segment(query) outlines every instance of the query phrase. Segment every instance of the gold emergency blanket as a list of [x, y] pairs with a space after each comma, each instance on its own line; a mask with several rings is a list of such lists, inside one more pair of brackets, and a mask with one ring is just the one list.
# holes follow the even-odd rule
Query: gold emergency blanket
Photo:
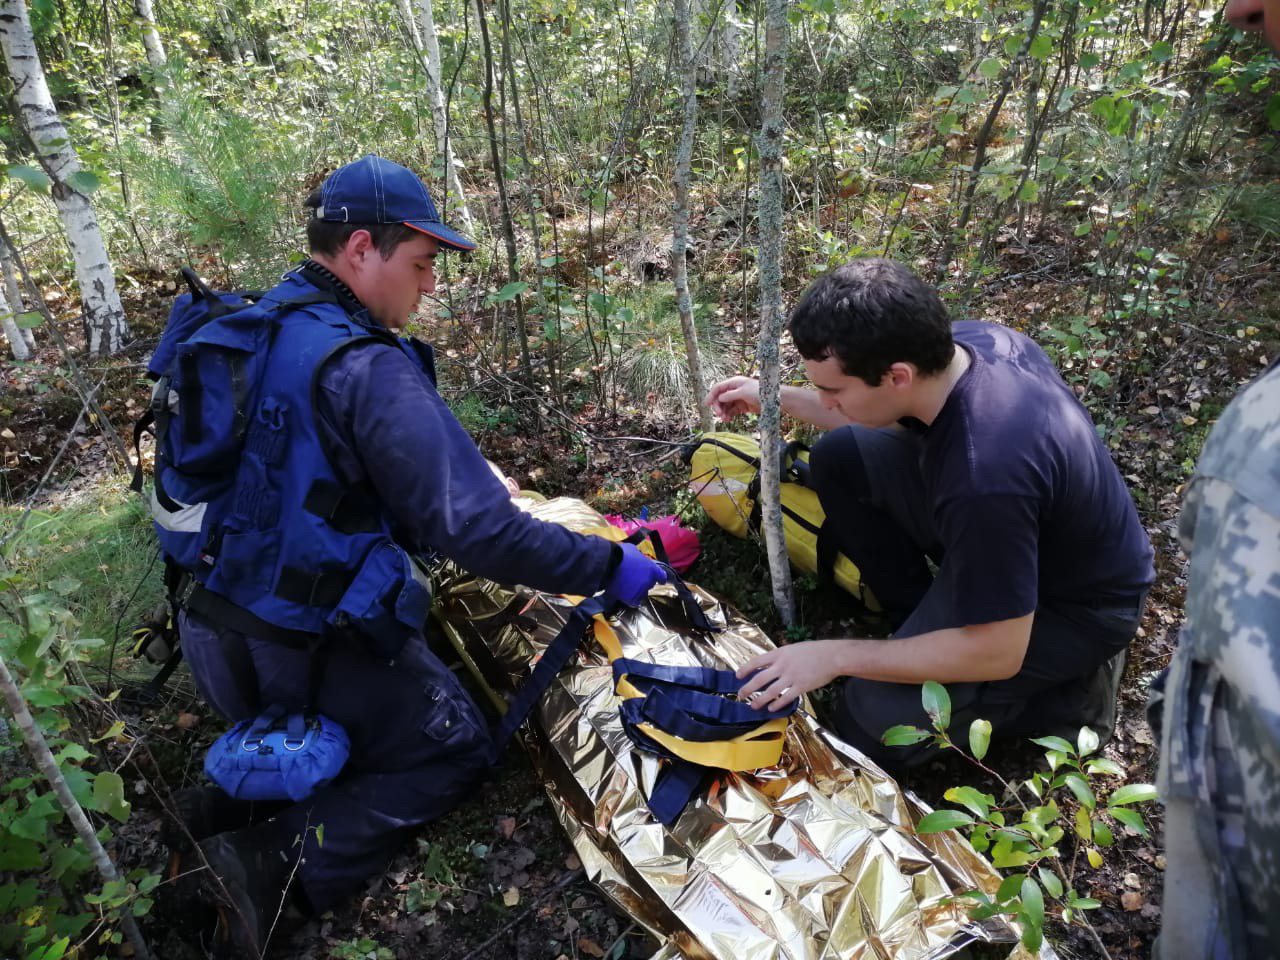
[[[999, 921], [972, 922], [950, 896], [969, 889], [995, 890], [1000, 878], [955, 831], [916, 837], [912, 826], [928, 809], [883, 772], [800, 710], [789, 727], [781, 765], [749, 774], [720, 773], [702, 797], [695, 797], [670, 830], [655, 820], [645, 803], [662, 761], [634, 748], [621, 725], [608, 657], [589, 641], [559, 675], [532, 716], [527, 744], [554, 808], [591, 880], [664, 944], [657, 957], [729, 960], [792, 960], [944, 958], [974, 941], [1009, 944], [1007, 956], [1026, 958], [1013, 930]], [[565, 622], [572, 601], [522, 588], [504, 588], [449, 567], [441, 571], [436, 614], [448, 637], [493, 697], [516, 689]], [[691, 589], [712, 622], [724, 628], [708, 638], [690, 633], [673, 589], [660, 585], [642, 611], [627, 611], [615, 623], [625, 656], [654, 663], [732, 669], [773, 645], [760, 629], [697, 587]], [[534, 515], [581, 531], [601, 527], [605, 520], [580, 501], [562, 498], [541, 503], [520, 503]]]

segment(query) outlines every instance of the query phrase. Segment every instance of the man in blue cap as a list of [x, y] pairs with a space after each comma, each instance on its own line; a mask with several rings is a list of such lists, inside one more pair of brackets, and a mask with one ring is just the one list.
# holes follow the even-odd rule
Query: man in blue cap
[[[430, 346], [394, 336], [435, 286], [434, 263], [441, 250], [469, 251], [476, 245], [441, 222], [427, 189], [409, 169], [371, 154], [337, 170], [307, 199], [309, 257], [267, 296], [278, 300], [325, 294], [329, 299], [281, 314], [236, 479], [255, 508], [234, 510], [223, 525], [217, 559], [179, 620], [184, 651], [203, 695], [224, 716], [239, 722], [276, 703], [294, 712], [308, 706], [345, 727], [352, 744], [342, 776], [301, 803], [257, 811], [210, 787], [183, 791], [180, 810], [220, 883], [211, 883], [237, 955], [259, 956], [287, 892], [307, 912], [323, 912], [384, 868], [405, 835], [469, 797], [494, 753], [482, 714], [448, 668], [427, 649], [420, 613], [406, 625], [400, 599], [417, 578], [411, 557], [431, 553], [446, 556], [477, 575], [554, 592], [606, 595], [634, 606], [664, 577], [663, 569], [635, 550], [538, 521], [520, 511], [436, 390]], [[369, 622], [351, 622], [327, 636], [317, 676], [307, 646], [284, 642], [344, 609], [356, 590], [373, 598]], [[261, 422], [282, 433], [283, 440], [263, 440]], [[357, 536], [377, 549], [353, 551]], [[252, 530], [255, 515], [273, 520]]]

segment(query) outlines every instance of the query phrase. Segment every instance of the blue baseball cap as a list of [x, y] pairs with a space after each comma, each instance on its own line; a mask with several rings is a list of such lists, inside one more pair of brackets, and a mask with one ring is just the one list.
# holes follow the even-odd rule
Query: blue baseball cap
[[405, 167], [375, 155], [369, 154], [336, 170], [326, 179], [321, 188], [321, 204], [314, 209], [314, 217], [329, 222], [369, 225], [400, 223], [434, 238], [447, 248], [465, 252], [475, 249], [475, 242], [443, 224], [426, 187], [414, 173]]

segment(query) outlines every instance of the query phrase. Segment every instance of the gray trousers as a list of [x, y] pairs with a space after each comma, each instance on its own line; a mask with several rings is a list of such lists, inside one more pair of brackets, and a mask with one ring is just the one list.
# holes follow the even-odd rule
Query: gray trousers
[[[921, 440], [910, 431], [849, 426], [829, 432], [813, 449], [810, 460], [811, 477], [840, 550], [854, 562], [888, 614], [897, 636], [912, 636], [958, 625], [927, 592], [933, 580], [928, 562], [944, 563], [944, 550], [935, 529], [920, 467]], [[1115, 692], [1123, 666], [1123, 653], [1139, 625], [1145, 597], [1111, 608], [1046, 600], [1036, 609], [1027, 654], [1020, 672], [1007, 680], [947, 684], [952, 703], [952, 735], [965, 744], [969, 723], [978, 718], [989, 720], [998, 734], [1015, 735], [1072, 732], [1087, 722], [1106, 738], [1115, 718]], [[930, 746], [884, 747], [879, 740], [885, 729], [898, 724], [930, 725], [921, 703], [921, 686], [847, 678], [836, 703], [835, 725], [842, 736], [882, 766], [899, 769], [922, 762], [934, 752]]]

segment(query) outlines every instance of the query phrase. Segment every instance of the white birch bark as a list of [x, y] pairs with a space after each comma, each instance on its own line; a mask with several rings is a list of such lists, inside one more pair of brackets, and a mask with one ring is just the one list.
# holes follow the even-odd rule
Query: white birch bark
[[29, 358], [31, 352], [22, 331], [16, 323], [16, 310], [4, 294], [0, 292], [0, 323], [15, 360], [23, 361]]
[[683, 332], [691, 386], [701, 428], [705, 433], [712, 430], [711, 410], [703, 403], [705, 390], [700, 353], [688, 282], [687, 255], [689, 224], [689, 193], [691, 174], [691, 159], [696, 132], [697, 110], [696, 70], [690, 33], [689, 0], [674, 0], [674, 10], [678, 60], [682, 83], [683, 107], [683, 125], [677, 152], [672, 210], [673, 226], [671, 261], [678, 311]]
[[783, 215], [782, 145], [784, 133], [782, 114], [787, 42], [787, 0], [767, 0], [765, 14], [764, 84], [762, 98], [762, 124], [758, 144], [760, 163], [759, 209], [759, 279], [761, 324], [758, 349], [760, 388], [761, 500], [762, 520], [775, 604], [785, 626], [794, 623], [794, 604], [790, 568], [783, 530], [780, 496], [780, 391], [779, 341], [782, 329], [781, 263]]
[[457, 162], [449, 135], [450, 126], [441, 83], [441, 62], [438, 38], [435, 26], [432, 0], [417, 0], [418, 18], [413, 15], [410, 0], [397, 0], [401, 15], [407, 25], [415, 50], [422, 62], [427, 82], [427, 95], [431, 107], [438, 155], [443, 158], [449, 202], [445, 208], [455, 214], [465, 232], [473, 233], [474, 225], [458, 173]]
[[[3, 274], [3, 281], [6, 300], [10, 308], [15, 314], [25, 312], [25, 300], [22, 294], [12, 259], [9, 255], [7, 248], [4, 244], [0, 244], [0, 270]], [[36, 348], [36, 342], [34, 332], [28, 328], [20, 328], [21, 335], [26, 343], [29, 352], [34, 352]]]
[[0, 44], [13, 82], [20, 113], [44, 169], [52, 181], [52, 195], [66, 230], [81, 294], [82, 306], [90, 354], [99, 355], [114, 353], [122, 347], [129, 333], [107, 252], [93, 207], [85, 194], [67, 182], [83, 169], [52, 101], [23, 0], [0, 0]]
[[141, 33], [147, 59], [153, 71], [159, 73], [167, 65], [167, 57], [159, 34], [151, 0], [134, 0], [135, 10], [141, 21]]

